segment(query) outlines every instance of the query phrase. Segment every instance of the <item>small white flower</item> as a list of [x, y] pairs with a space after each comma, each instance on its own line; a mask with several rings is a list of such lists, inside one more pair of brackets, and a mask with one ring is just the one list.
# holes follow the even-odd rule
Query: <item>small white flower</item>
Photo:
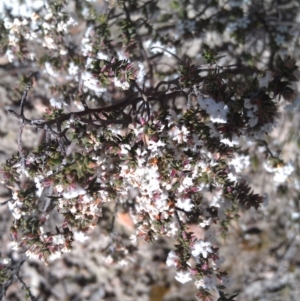
[[148, 143], [147, 148], [152, 151], [154, 152], [158, 152], [159, 148], [160, 147], [164, 147], [166, 144], [160, 140], [157, 142], [156, 142], [152, 140], [151, 139]]
[[198, 224], [200, 225], [199, 226], [204, 228], [205, 227], [209, 226], [211, 223], [211, 218], [210, 218], [206, 220], [204, 220]]
[[57, 100], [58, 99], [52, 98], [49, 100], [51, 106], [58, 109], [61, 109], [63, 105], [67, 106], [67, 104], [65, 102]]
[[122, 88], [124, 90], [128, 90], [130, 86], [130, 84], [126, 81], [121, 82], [116, 76], [114, 79], [114, 82], [115, 86]]
[[277, 34], [274, 40], [275, 40], [275, 43], [279, 46], [281, 46], [285, 41], [285, 37], [283, 35], [279, 34]]
[[183, 179], [182, 184], [185, 188], [187, 188], [193, 186], [193, 181], [192, 177], [189, 177], [187, 176]]
[[59, 55], [63, 55], [62, 56], [67, 54], [68, 52], [66, 48], [61, 48], [59, 53], [61, 54]]
[[80, 195], [84, 195], [86, 194], [86, 190], [83, 189], [79, 186], [78, 186], [74, 188], [70, 188], [69, 191], [67, 191], [63, 192], [63, 197], [66, 199], [70, 199], [78, 197]]
[[139, 83], [143, 83], [143, 82], [145, 75], [145, 68], [143, 64], [143, 63], [140, 62], [138, 63], [139, 71], [137, 78], [137, 82]]
[[189, 134], [189, 133], [188, 129], [184, 126], [181, 127], [181, 129], [176, 126], [169, 131], [170, 136], [173, 137], [173, 140], [177, 140], [178, 143], [181, 144], [184, 142], [187, 142], [187, 137]]
[[192, 280], [191, 276], [189, 272], [182, 271], [178, 271], [176, 274], [175, 279], [180, 282], [183, 283], [183, 284]]
[[59, 251], [55, 251], [57, 252], [53, 253], [49, 256], [49, 260], [52, 261], [53, 261], [61, 257], [61, 252]]
[[121, 147], [121, 154], [123, 155], [127, 155], [131, 149], [131, 146], [128, 144], [123, 144], [119, 147]]
[[57, 192], [60, 193], [62, 193], [64, 189], [62, 185], [60, 183], [59, 185], [55, 185], [57, 186], [55, 187]]
[[83, 85], [97, 93], [101, 93], [106, 91], [106, 88], [100, 86], [100, 83], [97, 77], [95, 77], [92, 73], [88, 72], [84, 72], [82, 75]]
[[205, 110], [210, 116], [210, 118], [212, 122], [221, 123], [226, 123], [227, 121], [227, 114], [229, 110], [228, 106], [223, 102], [217, 102], [212, 98], [204, 98], [203, 96], [199, 96], [198, 98], [198, 102], [201, 108]]
[[52, 237], [53, 241], [53, 243], [57, 245], [64, 244], [65, 242], [65, 237], [63, 235], [59, 234], [57, 235], [56, 235]]
[[5, 55], [10, 63], [12, 63], [16, 58], [14, 53], [11, 49], [7, 49], [6, 53], [5, 54]]
[[194, 206], [194, 204], [192, 204], [190, 199], [178, 199], [176, 203], [178, 207], [182, 209], [187, 212], [190, 212]]
[[3, 264], [7, 265], [11, 263], [11, 259], [9, 258], [4, 258], [2, 261]]
[[250, 109], [255, 112], [256, 112], [258, 108], [257, 105], [253, 104], [250, 99], [244, 99], [244, 106], [245, 108], [250, 110]]
[[22, 208], [22, 203], [18, 201], [13, 203], [9, 201], [8, 204], [8, 206], [12, 214], [15, 219], [20, 219], [23, 214], [23, 213], [20, 208]]
[[59, 75], [56, 71], [55, 72], [52, 66], [49, 62], [45, 62], [45, 71], [50, 75], [54, 77], [58, 77]]
[[53, 16], [52, 12], [48, 12], [44, 17], [44, 20], [48, 21], [49, 20], [53, 17]]
[[11, 249], [15, 251], [17, 251], [19, 249], [19, 245], [16, 241], [12, 241], [10, 244]]
[[170, 251], [167, 257], [167, 258], [166, 262], [167, 266], [172, 266], [177, 267], [179, 263], [179, 258], [174, 251]]
[[109, 57], [105, 54], [101, 52], [98, 52], [97, 54], [97, 58], [103, 60], [109, 60]]
[[89, 239], [89, 237], [85, 235], [85, 233], [81, 231], [77, 232], [77, 231], [72, 232], [74, 233], [74, 238], [75, 240], [80, 242], [84, 242]]
[[9, 18], [5, 18], [4, 21], [4, 27], [7, 29], [11, 29], [13, 25], [13, 24], [10, 20]]
[[191, 252], [194, 257], [196, 257], [200, 255], [200, 254], [205, 258], [207, 258], [208, 254], [208, 253], [212, 253], [213, 251], [211, 247], [211, 243], [210, 242], [206, 242], [202, 240], [198, 240], [194, 245]]
[[41, 182], [42, 182], [43, 178], [41, 175], [40, 176], [36, 176], [34, 179], [35, 184], [36, 188], [36, 195], [39, 197], [41, 197], [42, 193], [44, 189], [44, 188]]
[[[31, 259], [38, 260], [39, 260], [39, 255], [35, 253], [31, 252], [33, 251], [27, 250], [25, 253], [25, 255]], [[43, 260], [42, 258], [41, 260]]]
[[130, 240], [133, 245], [137, 245], [137, 236], [133, 234], [132, 235], [131, 234], [129, 238]]
[[68, 71], [69, 75], [77, 75], [79, 71], [79, 67], [78, 66], [73, 63], [75, 62], [71, 62], [69, 66]]

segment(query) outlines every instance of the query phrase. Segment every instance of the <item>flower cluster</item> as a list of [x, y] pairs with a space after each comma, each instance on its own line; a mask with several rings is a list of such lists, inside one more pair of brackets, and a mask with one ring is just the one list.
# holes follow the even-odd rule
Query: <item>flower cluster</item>
[[[2, 165], [0, 172], [1, 180], [13, 191], [8, 206], [14, 218], [11, 230], [15, 248], [23, 249], [28, 257], [47, 262], [71, 251], [73, 240], [85, 241], [92, 229], [103, 223], [103, 234], [108, 236], [115, 252], [110, 255], [107, 248], [103, 252], [109, 261], [127, 265], [127, 258], [136, 248], [138, 238], [151, 243], [161, 237], [173, 238], [176, 242], [166, 258], [166, 265], [177, 268], [175, 279], [182, 283], [194, 280], [200, 300], [211, 300], [211, 289], [222, 290], [230, 284], [230, 278], [221, 266], [223, 260], [218, 251], [218, 242], [213, 231], [213, 224], [218, 225], [224, 234], [240, 210], [260, 207], [265, 198], [253, 192], [242, 173], [250, 166], [251, 153], [242, 140], [265, 147], [266, 171], [274, 174], [274, 182], [283, 183], [294, 169], [272, 154], [265, 139], [275, 125], [280, 98], [291, 101], [294, 93], [292, 85], [296, 80], [297, 65], [293, 58], [273, 54], [282, 42], [272, 32], [274, 24], [265, 8], [250, 9], [250, 1], [229, 1], [221, 11], [213, 0], [211, 6], [201, 5], [185, 8], [177, 1], [172, 2], [174, 14], [161, 13], [159, 2], [111, 1], [108, 14], [100, 13], [96, 3], [85, 1], [70, 14], [64, 0], [45, 2], [37, 1], [36, 6], [28, 5], [26, 14], [13, 8], [3, 21], [6, 32], [5, 55], [11, 63], [17, 66], [23, 62], [34, 62], [50, 82], [46, 87], [50, 106], [39, 120], [25, 117], [27, 100], [38, 84], [38, 78], [35, 74], [25, 78], [28, 84], [21, 97], [20, 113], [9, 110], [21, 123], [18, 142], [19, 152]], [[217, 54], [223, 50], [221, 44], [214, 49], [203, 42], [202, 63], [197, 62], [197, 53], [190, 59], [180, 53], [185, 41], [195, 37], [202, 41], [213, 35], [222, 36], [225, 43], [233, 38], [232, 46], [245, 40], [253, 28], [259, 33], [264, 26], [269, 39], [261, 38], [260, 42], [271, 41], [265, 48], [273, 50], [268, 73], [260, 69], [260, 63], [246, 64], [258, 56], [258, 40], [234, 62], [230, 55], [224, 59]], [[115, 216], [120, 206], [132, 219], [136, 233], [123, 242], [113, 236]], [[26, 125], [45, 132], [45, 139], [27, 154], [22, 145], [22, 131]], [[25, 52], [27, 40], [33, 40], [41, 49], [36, 52]], [[192, 223], [202, 228], [204, 235], [201, 239], [188, 230]], [[0, 281], [7, 273], [5, 267], [0, 264]], [[51, 221], [53, 216], [59, 216], [60, 223], [54, 225]], [[104, 211], [110, 213], [109, 223], [103, 216]], [[207, 33], [201, 30], [206, 25]], [[287, 33], [284, 39], [291, 38]], [[153, 24], [156, 19], [160, 25]]]

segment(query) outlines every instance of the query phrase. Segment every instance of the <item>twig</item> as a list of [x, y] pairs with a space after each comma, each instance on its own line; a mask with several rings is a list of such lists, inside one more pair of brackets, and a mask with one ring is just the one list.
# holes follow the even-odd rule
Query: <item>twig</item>
[[29, 297], [31, 301], [37, 301], [37, 298], [32, 294], [30, 289], [24, 281], [20, 276], [19, 274], [21, 265], [27, 260], [24, 259], [20, 261], [17, 267], [15, 275], [18, 280], [23, 286], [23, 287], [26, 291], [27, 292]]

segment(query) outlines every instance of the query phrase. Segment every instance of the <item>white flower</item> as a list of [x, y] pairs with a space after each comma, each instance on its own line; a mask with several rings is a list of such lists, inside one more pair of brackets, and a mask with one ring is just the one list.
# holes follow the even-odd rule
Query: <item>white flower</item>
[[167, 266], [172, 266], [177, 267], [179, 263], [179, 258], [174, 251], [170, 251], [167, 257], [167, 258], [166, 262]]
[[275, 40], [275, 42], [278, 46], [282, 45], [285, 41], [285, 37], [283, 35], [279, 34], [277, 34], [274, 40]]
[[196, 257], [200, 255], [200, 254], [205, 258], [207, 258], [208, 254], [208, 253], [212, 253], [213, 251], [211, 247], [211, 243], [210, 242], [206, 242], [202, 240], [200, 240], [195, 243], [191, 252], [194, 257]]
[[288, 165], [276, 167], [275, 168], [271, 167], [268, 163], [264, 163], [264, 167], [266, 170], [267, 171], [271, 173], [274, 173], [274, 181], [277, 183], [284, 183], [291, 174], [293, 173], [294, 169], [294, 168], [291, 163], [286, 164]]
[[12, 214], [15, 219], [20, 219], [23, 214], [20, 208], [22, 208], [22, 203], [19, 201], [17, 201], [13, 203], [9, 201], [8, 204], [8, 206]]
[[2, 261], [3, 264], [7, 265], [11, 263], [11, 259], [9, 258], [4, 258]]
[[121, 147], [121, 154], [123, 155], [127, 155], [131, 149], [131, 146], [128, 144], [123, 144], [119, 147]]
[[182, 184], [185, 188], [187, 188], [193, 186], [193, 181], [192, 177], [189, 177], [187, 176], [183, 179]]
[[11, 249], [17, 251], [19, 249], [19, 245], [16, 241], [12, 241], [10, 244]]
[[30, 250], [27, 250], [25, 253], [25, 255], [31, 259], [38, 260], [42, 260], [43, 262], [43, 258], [40, 259], [39, 256], [39, 254], [34, 253]]
[[247, 116], [249, 119], [249, 125], [250, 127], [254, 127], [258, 122], [258, 117], [253, 113], [254, 112], [250, 110], [248, 111], [247, 112]]
[[58, 77], [60, 75], [56, 72], [55, 72], [52, 66], [49, 62], [46, 62], [45, 65], [45, 69], [48, 74], [54, 77]]
[[63, 197], [66, 199], [70, 199], [78, 197], [80, 195], [84, 195], [86, 194], [86, 190], [83, 189], [79, 186], [78, 186], [74, 188], [70, 188], [69, 191], [67, 191], [63, 192]]
[[55, 187], [57, 192], [60, 193], [62, 193], [64, 189], [62, 185], [60, 183], [59, 185], [55, 185], [57, 186]]
[[52, 37], [48, 36], [45, 36], [44, 39], [43, 47], [45, 47], [49, 49], [57, 49], [57, 45]]
[[138, 62], [139, 72], [137, 78], [137, 82], [139, 83], [143, 83], [143, 82], [145, 75], [145, 68], [143, 64], [144, 63]]
[[257, 105], [252, 103], [250, 99], [244, 99], [244, 106], [246, 109], [250, 109], [255, 112], [258, 110], [258, 106]]
[[4, 27], [7, 29], [11, 29], [13, 25], [13, 24], [10, 20], [9, 18], [5, 18], [4, 21]]
[[34, 179], [35, 184], [36, 188], [36, 195], [39, 197], [41, 197], [42, 193], [44, 189], [44, 188], [41, 182], [42, 182], [43, 178], [40, 174], [38, 177], [37, 175]]
[[68, 24], [63, 21], [60, 21], [57, 25], [57, 30], [58, 32], [62, 32], [67, 33], [67, 28]]
[[74, 233], [74, 238], [75, 240], [80, 242], [84, 242], [89, 239], [89, 237], [85, 235], [85, 233], [81, 231], [77, 232], [77, 231], [72, 232]]
[[238, 156], [237, 154], [237, 156], [231, 159], [230, 164], [231, 169], [235, 171], [235, 173], [239, 173], [243, 171], [246, 168], [250, 166], [250, 156], [240, 155]]
[[190, 199], [178, 199], [176, 203], [177, 203], [177, 207], [181, 208], [182, 209], [187, 212], [190, 212], [194, 206], [194, 204], [192, 204]]
[[53, 241], [53, 243], [57, 245], [64, 244], [65, 242], [65, 237], [63, 235], [59, 234], [57, 235], [56, 235], [52, 237]]
[[209, 226], [211, 223], [211, 218], [210, 218], [206, 220], [204, 220], [198, 224], [200, 225], [199, 226], [204, 228], [205, 227]]
[[119, 264], [117, 265], [123, 266], [127, 266], [129, 263], [127, 260], [123, 259], [117, 263]]
[[164, 147], [166, 144], [160, 140], [157, 142], [156, 142], [152, 140], [151, 139], [148, 143], [147, 148], [151, 150], [153, 152], [158, 152], [158, 148], [160, 147]]
[[63, 105], [67, 106], [67, 104], [63, 101], [58, 100], [54, 98], [51, 98], [49, 101], [51, 106], [58, 109], [61, 109]]
[[5, 55], [10, 63], [12, 63], [16, 57], [15, 56], [12, 50], [11, 49], [7, 49], [6, 53], [5, 54]]
[[176, 126], [169, 131], [170, 136], [173, 137], [173, 140], [177, 140], [178, 143], [181, 144], [184, 142], [187, 142], [187, 137], [189, 134], [189, 133], [188, 129], [184, 126], [181, 127], [181, 129]]
[[106, 91], [106, 88], [100, 86], [100, 83], [97, 77], [95, 77], [92, 73], [88, 72], [84, 72], [82, 75], [83, 85], [97, 93], [101, 93]]
[[49, 260], [52, 261], [57, 259], [61, 257], [61, 252], [59, 251], [57, 251], [53, 253], [49, 256]]
[[128, 90], [130, 86], [130, 84], [126, 81], [121, 82], [116, 76], [114, 79], [114, 82], [115, 86], [122, 88], [124, 90]]
[[131, 234], [129, 238], [130, 240], [133, 245], [137, 245], [138, 240], [137, 242], [137, 236], [133, 234], [132, 235]]
[[234, 140], [230, 141], [228, 138], [224, 138], [219, 141], [221, 142], [231, 147], [232, 147], [239, 144], [239, 141], [238, 140]]
[[59, 55], [66, 55], [68, 52], [66, 48], [61, 48], [59, 53], [61, 54]]
[[101, 52], [98, 52], [97, 54], [97, 58], [103, 60], [109, 60], [109, 57], [105, 54]]
[[79, 67], [78, 66], [73, 63], [75, 62], [71, 62], [69, 66], [68, 71], [69, 75], [77, 75], [79, 71]]
[[227, 121], [227, 114], [229, 110], [227, 104], [226, 106], [224, 102], [217, 102], [212, 98], [204, 98], [203, 96], [199, 96], [198, 98], [198, 102], [201, 108], [205, 110], [210, 116], [211, 121], [213, 122], [222, 123], [226, 123]]
[[183, 283], [183, 284], [192, 280], [191, 276], [189, 272], [182, 271], [178, 271], [176, 274], [175, 279], [180, 282]]

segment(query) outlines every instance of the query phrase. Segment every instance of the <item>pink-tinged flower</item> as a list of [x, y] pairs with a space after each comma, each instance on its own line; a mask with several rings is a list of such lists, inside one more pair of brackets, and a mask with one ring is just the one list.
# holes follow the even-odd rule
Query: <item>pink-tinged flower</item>
[[192, 248], [192, 250], [191, 252], [194, 257], [196, 257], [200, 255], [200, 254], [205, 258], [207, 258], [208, 254], [208, 253], [212, 253], [213, 251], [211, 247], [211, 243], [210, 242], [206, 242], [202, 240], [198, 240], [200, 241], [195, 242]]
[[75, 187], [70, 187], [72, 186], [69, 187], [68, 191], [63, 192], [63, 197], [66, 199], [70, 199], [78, 197], [80, 195], [84, 195], [86, 194], [86, 190], [82, 189], [80, 186], [76, 185]]
[[170, 251], [167, 258], [166, 263], [168, 266], [172, 266], [177, 267], [179, 264], [179, 258], [174, 251]]
[[175, 279], [180, 282], [183, 283], [183, 284], [192, 280], [190, 272], [184, 271], [178, 271], [176, 274]]

